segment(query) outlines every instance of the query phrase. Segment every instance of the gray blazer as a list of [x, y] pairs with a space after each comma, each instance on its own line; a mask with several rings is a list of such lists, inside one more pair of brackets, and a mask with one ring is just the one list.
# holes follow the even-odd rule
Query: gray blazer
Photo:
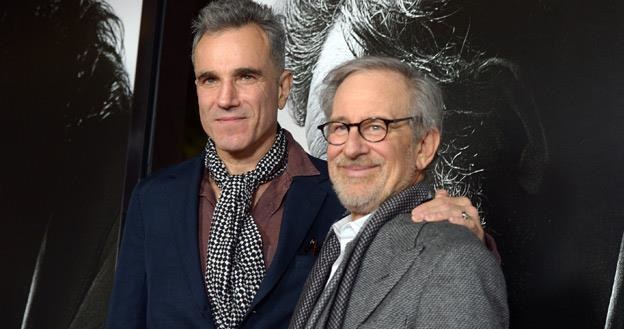
[[503, 274], [495, 258], [473, 234], [463, 227], [446, 222], [413, 224], [409, 214], [401, 214], [388, 222], [381, 228], [367, 251], [350, 296], [343, 328], [507, 328], [509, 319], [506, 290]]

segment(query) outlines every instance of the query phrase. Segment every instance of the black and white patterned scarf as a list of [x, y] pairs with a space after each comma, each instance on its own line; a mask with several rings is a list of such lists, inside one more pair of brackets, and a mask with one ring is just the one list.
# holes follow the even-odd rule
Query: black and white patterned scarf
[[283, 129], [279, 128], [276, 139], [270, 150], [259, 162], [254, 170], [238, 175], [230, 175], [222, 160], [218, 157], [214, 143], [210, 138], [205, 148], [205, 166], [220, 189], [221, 193], [214, 210], [207, 250], [205, 278], [206, 287], [217, 328], [236, 328], [244, 318], [265, 274], [261, 236], [250, 212], [253, 196], [258, 186], [275, 178], [283, 172], [287, 163], [287, 142]]

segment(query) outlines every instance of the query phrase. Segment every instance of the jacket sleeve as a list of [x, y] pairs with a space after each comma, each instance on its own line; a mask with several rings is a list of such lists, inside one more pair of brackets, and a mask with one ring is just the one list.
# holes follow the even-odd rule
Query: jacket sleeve
[[133, 192], [126, 218], [118, 258], [113, 289], [109, 305], [106, 328], [113, 329], [131, 329], [146, 328], [146, 278], [145, 255], [145, 234], [141, 208], [141, 197], [140, 190], [138, 186]]

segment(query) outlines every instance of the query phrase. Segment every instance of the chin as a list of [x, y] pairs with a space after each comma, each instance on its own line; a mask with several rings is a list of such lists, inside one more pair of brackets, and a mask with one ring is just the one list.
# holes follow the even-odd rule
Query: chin
[[351, 213], [359, 214], [364, 215], [372, 213], [379, 206], [373, 206], [368, 203], [363, 204], [344, 205], [347, 210]]
[[360, 213], [364, 214], [369, 213], [374, 210], [377, 206], [379, 202], [376, 201], [375, 195], [371, 193], [355, 195], [352, 191], [354, 190], [347, 187], [346, 191], [340, 190], [341, 191], [336, 190], [339, 199], [345, 208], [351, 212]]
[[241, 152], [248, 148], [249, 144], [244, 142], [239, 139], [225, 137], [227, 138], [213, 139], [218, 150], [225, 151], [230, 153], [234, 153]]

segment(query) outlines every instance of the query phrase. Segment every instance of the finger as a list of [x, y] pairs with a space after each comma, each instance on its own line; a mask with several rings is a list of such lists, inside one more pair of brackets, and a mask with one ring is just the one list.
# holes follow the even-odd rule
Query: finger
[[451, 213], [447, 210], [444, 211], [432, 212], [423, 215], [423, 219], [426, 221], [432, 222], [448, 220], [453, 217], [449, 214]]
[[427, 210], [423, 214], [424, 217], [438, 220], [443, 219], [447, 219], [454, 216], [461, 216], [461, 212], [464, 208], [455, 200], [457, 198], [441, 198], [435, 199], [429, 202], [429, 207], [422, 210]]
[[[432, 200], [413, 209], [411, 213], [413, 221], [433, 221], [446, 220], [453, 214], [455, 206], [449, 204], [444, 202], [436, 202], [436, 200]], [[456, 212], [460, 212], [459, 208], [457, 208]]]
[[424, 203], [415, 208], [412, 212], [412, 218], [416, 221], [423, 221], [421, 220], [434, 221], [446, 220], [453, 216], [460, 216], [463, 207], [459, 205], [464, 203], [461, 201], [455, 200], [458, 198], [439, 197]]
[[411, 213], [413, 221], [417, 222], [424, 221], [438, 221], [456, 218], [456, 219], [463, 218], [461, 214], [463, 210], [470, 216], [474, 218], [478, 221], [479, 219], [478, 210], [473, 206], [468, 198], [464, 197], [450, 197], [444, 196], [447, 192], [443, 190], [439, 190], [436, 194], [436, 198], [424, 203], [413, 209]]
[[484, 241], [484, 232], [480, 221], [478, 216], [478, 212], [472, 213], [477, 217], [474, 217], [467, 212], [469, 211], [462, 211], [467, 215], [463, 216], [460, 211], [460, 215], [449, 218], [449, 222], [459, 225], [464, 226], [472, 232], [482, 241]]
[[420, 221], [426, 219], [425, 217], [430, 214], [434, 212], [436, 212], [436, 208], [438, 205], [438, 199], [434, 199], [427, 202], [425, 202], [419, 205], [411, 211], [412, 219], [415, 221]]
[[467, 213], [467, 215], [471, 217], [472, 220], [476, 222], [480, 227], [481, 223], [479, 213], [477, 208], [469, 204], [469, 205], [462, 207], [463, 211]]

